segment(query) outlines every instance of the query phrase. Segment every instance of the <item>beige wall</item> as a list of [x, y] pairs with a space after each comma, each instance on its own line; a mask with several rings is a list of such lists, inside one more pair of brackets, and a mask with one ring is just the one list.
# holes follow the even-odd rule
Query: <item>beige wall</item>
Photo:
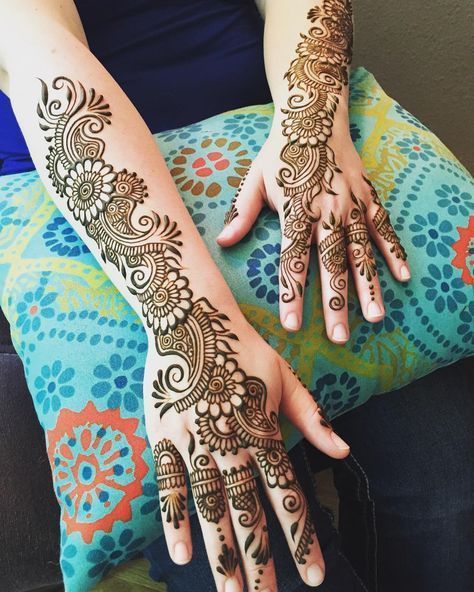
[[444, 0], [353, 0], [355, 27], [354, 65], [363, 65], [372, 72], [388, 94], [394, 98], [415, 115], [444, 142], [470, 171], [474, 172], [474, 2], [470, 0], [451, 2]]

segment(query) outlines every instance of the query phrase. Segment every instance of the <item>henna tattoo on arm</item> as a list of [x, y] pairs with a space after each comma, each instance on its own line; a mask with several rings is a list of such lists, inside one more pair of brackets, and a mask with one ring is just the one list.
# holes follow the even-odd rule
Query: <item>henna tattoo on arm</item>
[[[208, 451], [234, 455], [243, 449], [255, 448], [269, 486], [283, 489], [283, 506], [297, 516], [292, 526], [292, 534], [296, 543], [296, 560], [303, 563], [313, 541], [309, 516], [304, 496], [296, 484], [292, 470], [284, 461], [286, 453], [280, 435], [277, 414], [267, 408], [267, 388], [260, 378], [248, 375], [239, 365], [233, 345], [239, 338], [229, 330], [229, 318], [220, 312], [204, 297], [196, 298], [184, 273], [181, 258], [182, 236], [177, 223], [147, 206], [148, 191], [144, 181], [134, 172], [116, 169], [105, 160], [106, 144], [100, 133], [111, 123], [111, 111], [103, 96], [91, 89], [87, 92], [81, 83], [59, 76], [49, 86], [41, 80], [41, 98], [37, 107], [40, 127], [49, 146], [46, 158], [48, 173], [56, 192], [74, 218], [83, 225], [88, 236], [95, 242], [100, 257], [119, 271], [128, 290], [139, 304], [144, 321], [152, 333], [157, 354], [170, 363], [158, 371], [153, 383], [156, 412], [163, 418], [172, 408], [178, 414], [192, 408], [196, 414], [197, 434]], [[196, 456], [190, 449], [192, 468], [190, 478], [197, 507], [206, 521], [218, 524], [225, 514], [226, 502], [221, 476], [205, 454]], [[162, 499], [162, 510], [167, 520], [177, 528], [183, 519], [183, 498], [174, 494], [184, 481], [184, 467], [178, 451], [169, 440], [161, 440], [154, 449], [158, 483], [161, 490], [171, 492]], [[218, 560], [225, 574], [235, 569], [235, 551], [224, 544]], [[252, 552], [259, 547], [256, 557], [263, 561], [269, 552], [264, 541], [252, 546]], [[278, 468], [273, 461], [282, 458]], [[275, 474], [284, 469], [275, 482]]]
[[[281, 254], [282, 300], [289, 303], [298, 295], [302, 295], [303, 287], [297, 277], [305, 268], [304, 257], [308, 251], [312, 224], [318, 220], [317, 198], [324, 192], [335, 196], [332, 186], [334, 174], [342, 171], [336, 165], [333, 151], [327, 143], [331, 137], [334, 118], [343, 87], [348, 84], [348, 68], [352, 55], [352, 9], [350, 0], [323, 0], [321, 5], [309, 10], [308, 18], [312, 25], [307, 34], [303, 34], [296, 50], [297, 55], [285, 76], [290, 93], [286, 108], [281, 110], [285, 117], [282, 123], [283, 133], [287, 141], [280, 154], [283, 165], [276, 180], [283, 189], [286, 200], [284, 207], [284, 235], [289, 241]], [[331, 302], [337, 311], [346, 303], [338, 290]], [[333, 284], [337, 284], [337, 279], [333, 279]]]

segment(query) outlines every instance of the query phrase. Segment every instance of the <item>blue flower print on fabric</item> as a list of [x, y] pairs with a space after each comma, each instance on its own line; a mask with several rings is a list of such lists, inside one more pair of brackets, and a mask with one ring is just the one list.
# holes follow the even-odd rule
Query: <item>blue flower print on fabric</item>
[[134, 531], [128, 528], [123, 530], [117, 539], [109, 535], [105, 535], [100, 539], [98, 548], [94, 549], [87, 554], [87, 562], [94, 564], [88, 571], [89, 577], [94, 578], [100, 575], [105, 575], [113, 565], [124, 562], [131, 559], [137, 555], [139, 549], [145, 541], [145, 537], [134, 538]]
[[258, 298], [265, 299], [268, 303], [272, 304], [278, 301], [278, 266], [279, 260], [280, 244], [266, 244], [259, 248], [254, 249], [247, 261], [247, 276], [249, 279], [249, 284]]
[[425, 217], [420, 214], [414, 215], [414, 223], [409, 225], [409, 229], [413, 232], [412, 241], [413, 245], [418, 248], [425, 248], [427, 255], [433, 258], [439, 254], [444, 257], [449, 257], [453, 255], [453, 251], [449, 248], [454, 242], [453, 226], [451, 222], [447, 220], [439, 218], [437, 213], [433, 212], [429, 212]]
[[356, 378], [345, 371], [338, 376], [333, 373], [327, 373], [317, 379], [313, 394], [328, 414], [332, 415], [343, 411], [347, 408], [350, 408], [359, 397], [361, 388]]
[[40, 285], [33, 291], [26, 291], [23, 298], [16, 306], [16, 311], [17, 315], [16, 322], [16, 327], [21, 329], [22, 334], [25, 335], [31, 331], [37, 332], [41, 327], [42, 319], [49, 319], [53, 318], [55, 313], [53, 305], [57, 297], [57, 293], [50, 291], [45, 293], [45, 287], [48, 282], [46, 273], [40, 278]]
[[467, 217], [468, 215], [474, 211], [474, 201], [472, 197], [469, 193], [461, 191], [457, 185], [453, 184], [451, 185], [443, 184], [439, 189], [435, 190], [435, 194], [440, 198], [437, 202], [440, 207], [447, 209], [448, 214], [454, 216], [460, 214]]
[[395, 142], [400, 149], [400, 153], [405, 155], [412, 161], [416, 161], [420, 160], [427, 161], [431, 158], [435, 158], [436, 155], [431, 145], [425, 142], [423, 142], [417, 133], [413, 133], [412, 137]]
[[109, 408], [117, 408], [123, 405], [125, 409], [131, 413], [136, 412], [139, 406], [138, 400], [142, 398], [142, 388], [144, 373], [144, 368], [141, 366], [134, 368], [137, 364], [137, 359], [134, 355], [125, 356], [115, 353], [110, 356], [108, 365], [100, 364], [94, 368], [93, 374], [100, 381], [93, 385], [92, 390], [93, 396], [98, 398], [107, 397], [107, 404]]
[[466, 294], [462, 291], [463, 285], [461, 278], [454, 277], [454, 268], [447, 263], [440, 268], [434, 264], [428, 264], [429, 277], [425, 277], [421, 278], [421, 284], [427, 288], [425, 295], [428, 300], [433, 302], [436, 312], [441, 313], [446, 310], [452, 313], [458, 310], [459, 307], [465, 305], [467, 301]]
[[256, 113], [240, 113], [224, 120], [223, 125], [224, 130], [232, 133], [232, 135], [239, 136], [239, 138], [245, 140], [257, 133], [257, 130], [267, 130], [270, 118], [264, 115], [259, 115]]
[[46, 231], [42, 235], [46, 245], [53, 253], [56, 253], [60, 256], [77, 257], [90, 252], [88, 248], [82, 241], [64, 217], [60, 216], [56, 216], [46, 227]]
[[51, 366], [45, 365], [41, 368], [40, 374], [35, 380], [34, 384], [37, 390], [36, 399], [38, 404], [42, 405], [43, 414], [47, 414], [51, 410], [56, 413], [61, 407], [61, 398], [69, 398], [73, 396], [75, 391], [74, 387], [68, 383], [75, 377], [75, 370], [72, 368], [63, 368], [60, 360], [56, 360]]

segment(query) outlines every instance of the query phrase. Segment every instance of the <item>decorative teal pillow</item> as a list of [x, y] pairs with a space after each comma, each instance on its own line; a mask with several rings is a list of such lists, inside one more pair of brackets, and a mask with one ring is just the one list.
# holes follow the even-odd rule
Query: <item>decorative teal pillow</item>
[[[392, 390], [473, 352], [473, 248], [474, 219], [468, 215], [473, 205], [473, 181], [467, 172], [433, 134], [383, 92], [371, 74], [359, 67], [351, 76], [351, 132], [357, 147], [409, 255], [413, 279], [407, 286], [395, 282], [379, 256], [378, 260], [387, 316], [375, 326], [363, 320], [353, 289], [350, 298], [351, 339], [345, 347], [333, 345], [325, 336], [317, 275], [312, 269], [306, 298], [304, 330], [290, 335], [281, 329], [278, 319], [277, 277], [280, 230], [276, 214], [266, 210], [245, 241], [232, 249], [221, 251], [214, 242], [233, 194], [268, 133], [272, 117], [272, 106], [251, 107], [219, 115], [201, 123], [157, 135], [157, 140], [190, 213], [250, 322], [292, 363], [332, 417], [365, 402], [371, 395]], [[36, 172], [0, 177], [0, 303], [11, 324], [13, 342], [24, 363], [26, 376], [41, 424], [45, 431], [56, 495], [61, 507], [61, 564], [67, 592], [86, 592], [110, 567], [131, 557], [162, 532], [151, 450], [147, 447], [142, 400], [142, 382], [147, 342], [141, 323], [48, 196]], [[290, 445], [299, 436], [286, 425], [285, 434]]]

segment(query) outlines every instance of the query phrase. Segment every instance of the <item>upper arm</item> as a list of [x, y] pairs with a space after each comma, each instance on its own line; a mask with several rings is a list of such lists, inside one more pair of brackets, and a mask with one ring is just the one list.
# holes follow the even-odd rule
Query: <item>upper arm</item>
[[73, 0], [14, 0], [0, 0], [0, 89], [6, 91], [8, 87], [8, 72], [15, 68], [15, 56], [20, 52], [24, 53], [34, 51], [34, 43], [28, 43], [27, 39], [37, 39], [42, 36], [46, 37], [55, 28], [59, 27], [67, 31], [76, 37], [87, 46], [87, 42], [80, 18]]

